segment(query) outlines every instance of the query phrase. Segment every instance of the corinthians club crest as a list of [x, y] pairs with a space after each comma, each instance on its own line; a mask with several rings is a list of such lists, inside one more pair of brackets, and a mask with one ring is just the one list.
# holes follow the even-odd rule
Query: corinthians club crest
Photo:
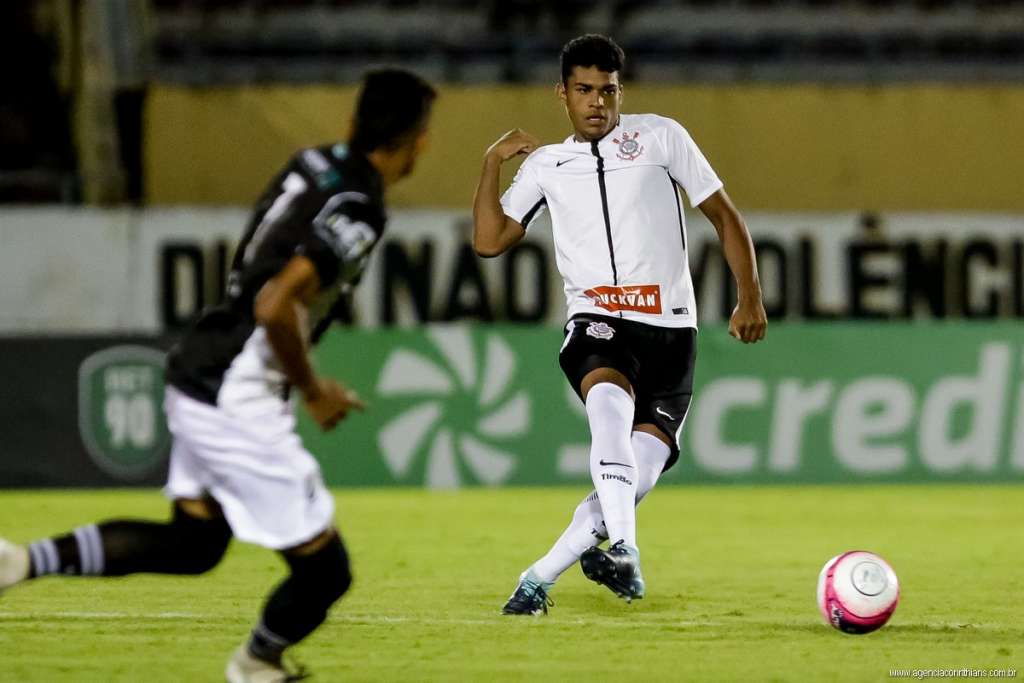
[[617, 157], [623, 160], [633, 161], [643, 153], [644, 148], [636, 139], [640, 136], [638, 131], [630, 135], [630, 133], [624, 133], [621, 141], [614, 137], [613, 142], [619, 146]]

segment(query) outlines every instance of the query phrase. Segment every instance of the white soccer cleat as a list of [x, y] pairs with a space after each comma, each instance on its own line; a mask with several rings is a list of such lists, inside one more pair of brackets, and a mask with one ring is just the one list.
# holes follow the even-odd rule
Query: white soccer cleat
[[29, 553], [26, 547], [12, 543], [0, 537], [0, 592], [28, 578], [30, 560]]
[[291, 673], [283, 668], [252, 656], [249, 652], [247, 647], [244, 643], [234, 652], [227, 665], [225, 672], [227, 683], [290, 683], [294, 681], [299, 681], [307, 677], [303, 672]]

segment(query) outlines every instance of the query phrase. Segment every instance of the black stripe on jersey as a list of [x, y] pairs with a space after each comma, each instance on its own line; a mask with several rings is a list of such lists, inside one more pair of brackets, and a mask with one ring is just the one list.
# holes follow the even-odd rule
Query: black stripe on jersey
[[682, 241], [682, 247], [685, 252], [687, 248], [685, 231], [684, 228], [678, 183], [674, 179], [671, 174], [667, 172], [672, 188], [673, 193], [677, 207], [677, 211], [680, 233]]
[[520, 223], [525, 230], [531, 221], [542, 206], [546, 205], [546, 198], [542, 197], [524, 216]]
[[597, 172], [605, 226], [613, 276], [613, 284], [617, 285], [617, 267], [616, 267], [607, 196], [607, 192], [605, 180], [604, 161], [599, 152], [597, 140], [591, 141], [591, 150], [593, 155], [597, 160]]

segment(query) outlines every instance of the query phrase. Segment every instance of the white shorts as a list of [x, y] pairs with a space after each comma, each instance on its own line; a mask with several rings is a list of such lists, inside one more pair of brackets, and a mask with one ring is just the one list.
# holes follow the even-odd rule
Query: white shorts
[[296, 546], [313, 538], [333, 525], [334, 501], [324, 485], [319, 465], [304, 447], [295, 431], [295, 418], [289, 405], [282, 401], [278, 410], [255, 419], [230, 415], [219, 408], [191, 398], [168, 385], [165, 391], [165, 410], [173, 439], [168, 480], [164, 493], [170, 498], [199, 499], [209, 494], [219, 503], [234, 534], [238, 539], [278, 550]]

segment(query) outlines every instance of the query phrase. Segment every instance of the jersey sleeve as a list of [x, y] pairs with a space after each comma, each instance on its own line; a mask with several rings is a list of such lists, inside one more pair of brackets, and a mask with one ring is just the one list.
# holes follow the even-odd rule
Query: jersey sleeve
[[668, 119], [665, 132], [668, 161], [668, 169], [671, 176], [685, 191], [692, 207], [696, 207], [713, 194], [722, 188], [723, 184], [701, 151], [685, 128], [675, 121]]
[[500, 202], [505, 215], [516, 221], [526, 229], [543, 211], [546, 206], [546, 200], [539, 183], [535, 159], [532, 154], [522, 164], [515, 175], [511, 184], [501, 198]]
[[313, 220], [311, 233], [297, 248], [296, 252], [305, 256], [312, 261], [317, 271], [322, 289], [332, 285], [342, 276], [358, 275], [383, 229], [383, 218], [365, 195], [355, 192], [344, 192], [330, 198], [319, 213]]

